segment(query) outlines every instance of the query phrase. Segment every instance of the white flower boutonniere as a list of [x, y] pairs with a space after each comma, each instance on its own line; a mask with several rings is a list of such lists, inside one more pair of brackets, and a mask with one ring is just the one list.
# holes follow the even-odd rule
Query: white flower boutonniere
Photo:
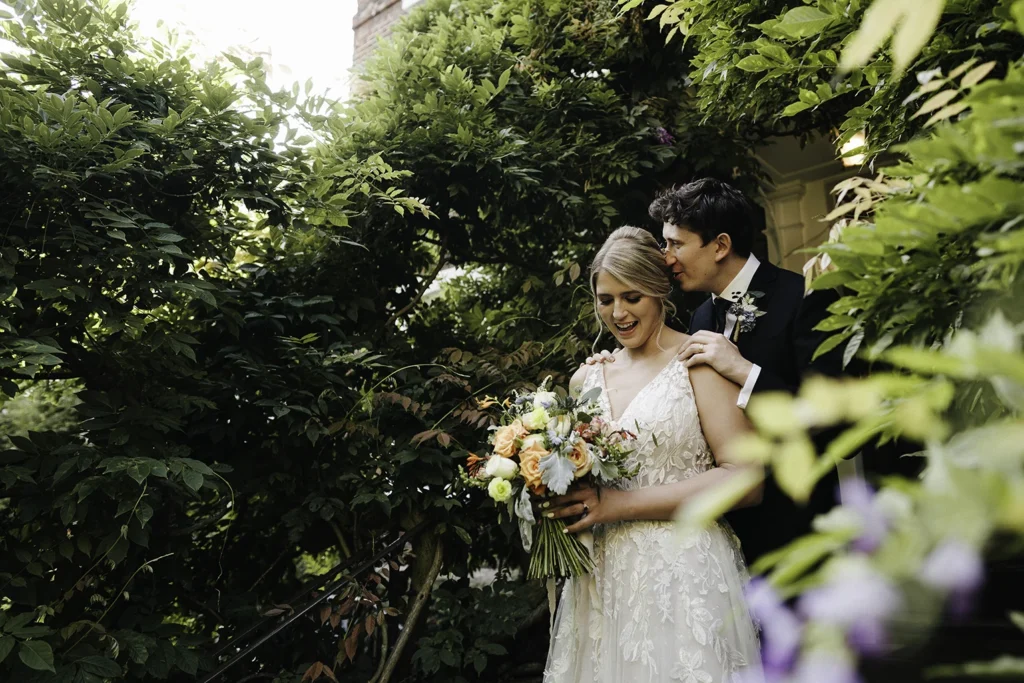
[[734, 302], [730, 307], [728, 312], [736, 317], [737, 322], [732, 335], [734, 343], [740, 333], [746, 333], [752, 331], [755, 327], [757, 318], [764, 315], [766, 311], [761, 311], [756, 304], [756, 300], [764, 296], [764, 292], [751, 291], [744, 294], [738, 302]]

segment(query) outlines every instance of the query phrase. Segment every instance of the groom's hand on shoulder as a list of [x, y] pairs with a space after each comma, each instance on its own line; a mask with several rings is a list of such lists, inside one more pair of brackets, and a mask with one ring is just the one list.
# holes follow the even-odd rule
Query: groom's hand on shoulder
[[615, 362], [615, 356], [607, 350], [602, 350], [602, 351], [587, 358], [580, 366], [581, 368], [585, 365], [591, 365]]
[[689, 368], [703, 363], [716, 370], [719, 374], [742, 387], [745, 383], [754, 364], [743, 358], [735, 344], [721, 334], [703, 330], [695, 333], [681, 346], [677, 359]]

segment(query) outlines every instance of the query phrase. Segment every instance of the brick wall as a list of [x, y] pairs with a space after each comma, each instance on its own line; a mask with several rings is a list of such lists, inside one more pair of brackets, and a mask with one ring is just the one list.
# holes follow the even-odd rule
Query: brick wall
[[354, 50], [353, 67], [357, 72], [362, 64], [377, 45], [378, 40], [386, 38], [389, 34], [391, 27], [403, 14], [403, 0], [359, 0], [357, 12], [353, 21], [354, 35]]

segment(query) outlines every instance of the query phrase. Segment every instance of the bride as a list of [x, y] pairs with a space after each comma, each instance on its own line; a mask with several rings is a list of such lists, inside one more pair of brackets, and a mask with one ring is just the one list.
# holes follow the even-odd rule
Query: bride
[[[759, 680], [761, 672], [756, 632], [742, 597], [746, 571], [735, 535], [723, 522], [685, 539], [679, 536], [670, 521], [677, 508], [747, 465], [729, 460], [728, 441], [750, 428], [736, 402], [739, 388], [705, 365], [688, 369], [674, 357], [687, 337], [664, 324], [672, 286], [656, 241], [647, 230], [622, 226], [607, 239], [591, 266], [590, 279], [597, 316], [623, 346], [614, 364], [582, 365], [569, 384], [573, 391], [601, 390], [600, 401], [606, 416], [620, 427], [639, 434], [634, 453], [639, 474], [619, 488], [583, 488], [551, 500], [544, 515], [579, 519], [567, 529], [572, 533], [594, 528], [594, 573], [567, 581], [561, 594], [543, 683], [640, 683], [644, 682], [725, 683], [743, 669], [743, 681]], [[757, 504], [760, 490], [752, 492], [740, 505]]]

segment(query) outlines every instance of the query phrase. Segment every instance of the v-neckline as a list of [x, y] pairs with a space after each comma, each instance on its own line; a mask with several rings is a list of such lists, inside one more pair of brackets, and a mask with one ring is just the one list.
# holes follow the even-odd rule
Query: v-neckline
[[599, 369], [599, 378], [605, 401], [607, 405], [610, 420], [614, 423], [620, 422], [625, 415], [640, 396], [674, 363], [678, 362], [674, 355], [646, 384], [642, 386], [627, 404], [618, 417], [612, 415], [613, 409], [607, 383], [605, 371], [605, 364], [601, 363]]

